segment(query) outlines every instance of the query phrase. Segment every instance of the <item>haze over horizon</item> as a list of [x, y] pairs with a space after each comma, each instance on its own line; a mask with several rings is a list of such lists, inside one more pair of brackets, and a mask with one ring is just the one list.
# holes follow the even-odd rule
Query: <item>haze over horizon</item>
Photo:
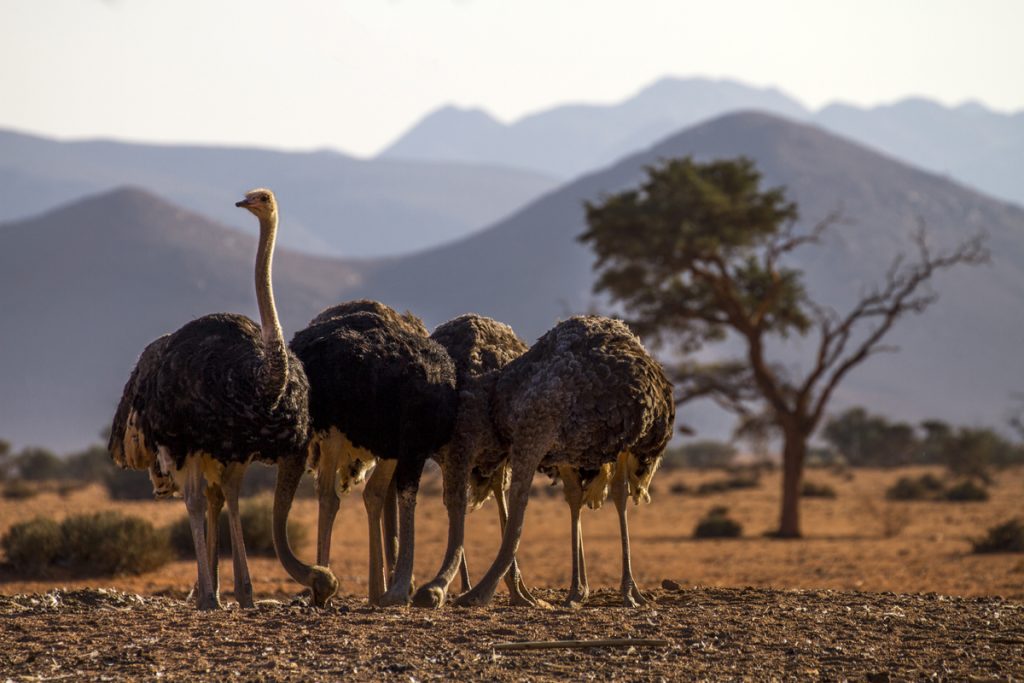
[[952, 107], [973, 100], [1000, 112], [1024, 111], [1024, 45], [1015, 39], [1016, 28], [1024, 23], [1024, 4], [1000, 0], [965, 5], [954, 1], [850, 4], [787, 0], [768, 4], [735, 0], [708, 6], [692, 2], [648, 2], [641, 11], [612, 2], [588, 3], [585, 17], [574, 2], [529, 0], [512, 5], [489, 0], [328, 4], [304, 0], [284, 7], [268, 0], [225, 3], [55, 0], [50, 3], [7, 3], [0, 32], [0, 79], [6, 92], [0, 127], [61, 138], [106, 138], [164, 143], [247, 145], [285, 149], [331, 148], [364, 157], [379, 152], [428, 113], [444, 105], [483, 109], [504, 123], [562, 103], [617, 103], [664, 76], [735, 80], [756, 87], [776, 87], [813, 110], [834, 102], [871, 106], [922, 96]]

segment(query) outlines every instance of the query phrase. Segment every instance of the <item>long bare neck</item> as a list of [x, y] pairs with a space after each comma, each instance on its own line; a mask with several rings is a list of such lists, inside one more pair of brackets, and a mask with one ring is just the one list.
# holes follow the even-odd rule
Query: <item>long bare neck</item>
[[286, 385], [288, 372], [288, 358], [282, 330], [277, 314], [272, 287], [272, 262], [277, 230], [277, 215], [275, 211], [270, 217], [260, 217], [260, 234], [255, 271], [255, 287], [260, 316], [262, 341], [265, 353], [265, 360], [261, 372], [261, 382], [265, 391], [279, 397], [283, 392]]

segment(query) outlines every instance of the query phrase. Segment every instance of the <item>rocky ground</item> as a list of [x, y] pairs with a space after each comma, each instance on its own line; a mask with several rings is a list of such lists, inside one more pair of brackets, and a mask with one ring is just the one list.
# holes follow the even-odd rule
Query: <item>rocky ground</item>
[[[732, 680], [1024, 680], [1024, 605], [995, 597], [964, 598], [884, 593], [676, 587], [668, 581], [650, 607], [632, 611], [618, 606], [616, 592], [600, 591], [581, 609], [526, 610], [498, 605], [487, 609], [383, 610], [366, 607], [364, 597], [344, 597], [320, 612], [299, 601], [262, 601], [255, 610], [226, 609], [215, 613], [197, 613], [177, 597], [146, 597], [110, 590], [86, 589], [0, 597], [0, 680], [242, 679], [247, 680], [555, 680]], [[659, 639], [668, 645], [508, 651], [494, 649], [497, 644], [530, 640], [603, 639], [610, 638]], [[557, 602], [559, 593], [539, 591], [544, 598]]]

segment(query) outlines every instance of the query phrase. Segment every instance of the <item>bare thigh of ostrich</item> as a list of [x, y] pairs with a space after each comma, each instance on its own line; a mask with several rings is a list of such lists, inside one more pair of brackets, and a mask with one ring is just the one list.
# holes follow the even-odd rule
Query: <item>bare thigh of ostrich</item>
[[340, 504], [340, 494], [349, 491], [352, 485], [363, 481], [376, 461], [376, 457], [366, 449], [355, 447], [348, 437], [332, 426], [327, 432], [317, 432], [310, 444], [309, 449], [315, 475], [318, 498], [317, 564], [329, 568], [333, 527]]
[[197, 565], [197, 605], [200, 610], [218, 609], [220, 604], [214, 588], [205, 529], [207, 502], [203, 481], [202, 458], [201, 454], [190, 454], [181, 469], [176, 468], [166, 447], [160, 446], [158, 452], [158, 456], [164, 469], [171, 472], [177, 486], [182, 492], [188, 514], [193, 540]]
[[514, 442], [510, 454], [512, 465], [512, 473], [509, 502], [509, 513], [498, 554], [487, 573], [473, 589], [456, 599], [455, 604], [459, 606], [483, 606], [490, 603], [498, 584], [509, 570], [516, 555], [523, 528], [523, 523], [533, 476], [548, 450], [552, 439], [531, 440], [529, 447], [517, 447]]

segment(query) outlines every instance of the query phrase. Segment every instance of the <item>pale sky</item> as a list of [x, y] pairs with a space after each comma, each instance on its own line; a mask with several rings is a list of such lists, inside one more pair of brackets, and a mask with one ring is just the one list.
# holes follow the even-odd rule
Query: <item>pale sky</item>
[[920, 94], [950, 105], [973, 99], [1004, 112], [1024, 109], [1024, 3], [1019, 0], [699, 0], [349, 0], [0, 0], [0, 126], [64, 138], [103, 137], [140, 141], [242, 144], [289, 149], [333, 148], [362, 156], [375, 154], [428, 111], [445, 104], [480, 107], [506, 121], [561, 102], [617, 102], [664, 75], [729, 78], [758, 86], [775, 86], [814, 109], [834, 100], [869, 106]]

